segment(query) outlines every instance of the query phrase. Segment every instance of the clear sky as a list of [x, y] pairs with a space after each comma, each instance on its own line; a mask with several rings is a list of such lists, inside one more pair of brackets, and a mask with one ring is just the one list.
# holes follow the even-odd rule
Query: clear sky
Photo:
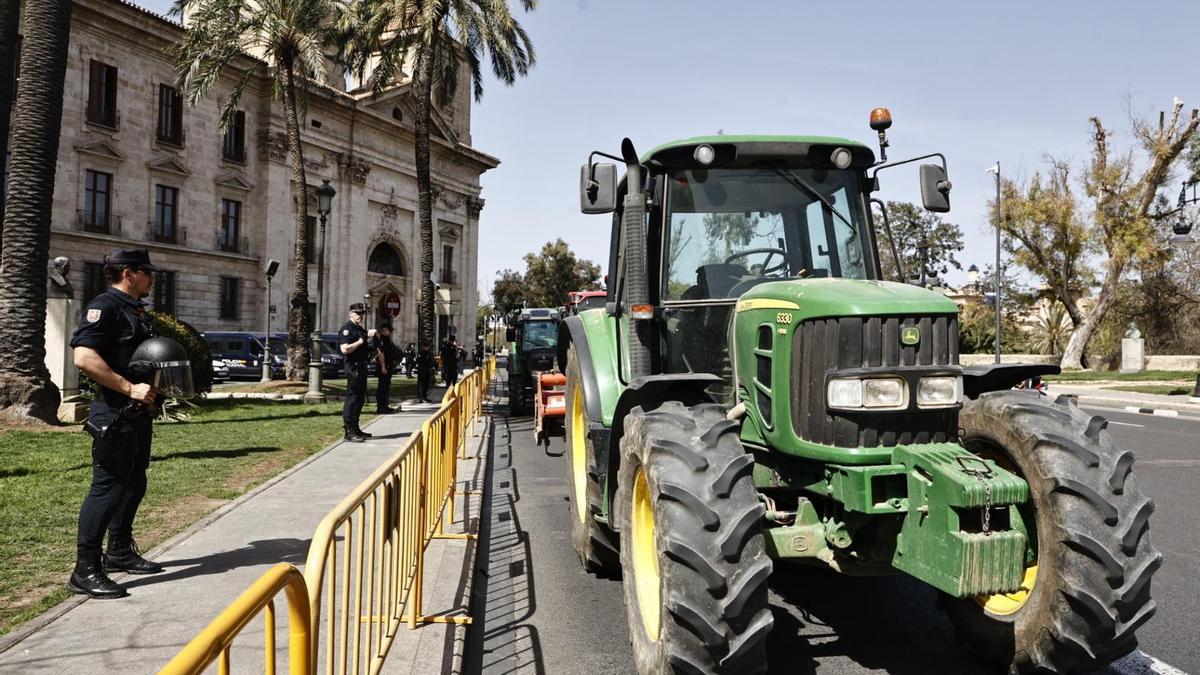
[[[592, 149], [617, 153], [621, 138], [628, 135], [642, 151], [667, 140], [710, 133], [796, 133], [846, 136], [875, 146], [866, 118], [873, 107], [888, 106], [894, 115], [889, 158], [896, 159], [938, 151], [946, 153], [953, 185], [951, 221], [962, 226], [966, 247], [960, 256], [963, 267], [994, 261], [994, 232], [988, 224], [987, 202], [994, 194], [993, 178], [985, 170], [998, 160], [1006, 176], [1029, 177], [1048, 154], [1082, 163], [1089, 153], [1089, 116], [1099, 115], [1121, 146], [1128, 142], [1128, 110], [1144, 117], [1168, 108], [1176, 95], [1190, 108], [1200, 106], [1197, 36], [1200, 4], [1194, 0], [1131, 2], [1127, 0], [968, 2], [910, 0], [903, 2], [806, 2], [802, 0], [541, 0], [538, 11], [520, 16], [537, 49], [538, 66], [512, 88], [485, 80], [485, 97], [473, 110], [473, 145], [503, 161], [500, 167], [483, 175], [479, 275], [486, 293], [498, 269], [525, 269], [521, 256], [560, 236], [582, 257], [606, 264], [610, 219], [578, 213], [578, 170]], [[916, 168], [883, 173], [881, 199], [919, 201]], [[137, 0], [151, 9], [165, 12], [170, 0]], [[948, 280], [961, 283], [966, 274], [955, 273]]]

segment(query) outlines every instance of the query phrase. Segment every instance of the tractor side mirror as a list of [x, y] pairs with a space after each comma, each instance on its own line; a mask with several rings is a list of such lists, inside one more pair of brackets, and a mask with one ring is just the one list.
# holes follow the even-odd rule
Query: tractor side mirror
[[515, 329], [511, 327], [506, 328], [505, 339], [508, 342], [513, 342], [516, 338], [515, 333]]
[[920, 188], [924, 208], [930, 212], [945, 213], [950, 211], [949, 195], [951, 188], [951, 184], [944, 169], [940, 166], [932, 164], [922, 164], [919, 169], [920, 173]]
[[609, 213], [615, 210], [616, 206], [617, 178], [616, 166], [611, 163], [597, 163], [590, 166], [586, 164], [581, 167], [580, 190], [580, 204], [581, 212], [585, 214], [598, 214]]

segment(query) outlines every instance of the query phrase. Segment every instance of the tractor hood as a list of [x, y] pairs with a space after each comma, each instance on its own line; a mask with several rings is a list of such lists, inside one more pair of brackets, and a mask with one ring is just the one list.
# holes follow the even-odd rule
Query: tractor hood
[[852, 316], [954, 314], [958, 312], [955, 303], [942, 294], [915, 286], [896, 282], [822, 278], [770, 282], [757, 285], [741, 296], [737, 306], [738, 313], [755, 309], [793, 310], [798, 312], [797, 320], [825, 317]]

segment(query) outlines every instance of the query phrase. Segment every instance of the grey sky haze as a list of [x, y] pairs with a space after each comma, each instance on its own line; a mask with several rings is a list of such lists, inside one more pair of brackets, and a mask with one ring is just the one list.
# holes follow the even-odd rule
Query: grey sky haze
[[[894, 117], [889, 155], [893, 160], [938, 151], [946, 154], [953, 184], [951, 221], [963, 227], [966, 249], [960, 257], [964, 267], [994, 260], [994, 234], [988, 222], [987, 201], [995, 192], [988, 168], [999, 159], [1005, 175], [1027, 177], [1040, 168], [1045, 153], [1083, 163], [1089, 154], [1089, 116], [1098, 114], [1123, 148], [1128, 145], [1128, 111], [1147, 117], [1169, 107], [1177, 95], [1189, 109], [1200, 106], [1200, 92], [1195, 83], [1200, 3], [1192, 1], [992, 2], [863, 2], [624, 0], [542, 0], [538, 11], [520, 16], [537, 49], [538, 65], [511, 89], [488, 79], [484, 99], [473, 110], [473, 145], [502, 159], [501, 167], [483, 176], [479, 271], [485, 294], [498, 269], [524, 269], [522, 255], [559, 236], [580, 256], [606, 264], [610, 219], [578, 214], [578, 169], [593, 148], [615, 153], [623, 136], [630, 136], [641, 151], [675, 138], [714, 133], [791, 133], [837, 135], [876, 144], [866, 119], [872, 107], [888, 106]], [[916, 168], [884, 173], [880, 198], [919, 202]], [[155, 11], [166, 11], [170, 0], [138, 0]], [[948, 279], [961, 283], [966, 274], [954, 273]]]

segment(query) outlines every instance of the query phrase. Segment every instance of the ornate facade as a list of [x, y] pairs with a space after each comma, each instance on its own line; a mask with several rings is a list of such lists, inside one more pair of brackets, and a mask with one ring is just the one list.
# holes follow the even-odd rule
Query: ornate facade
[[[272, 331], [283, 330], [294, 276], [295, 220], [282, 103], [274, 100], [264, 64], [247, 56], [237, 67], [254, 71], [229, 132], [219, 131], [220, 111], [236, 73], [199, 106], [186, 106], [175, 91], [171, 49], [184, 30], [174, 22], [120, 0], [77, 0], [74, 10], [54, 202], [50, 255], [71, 258], [71, 281], [82, 300], [104, 288], [99, 263], [112, 247], [145, 247], [162, 270], [153, 303], [203, 331], [263, 331], [266, 320], [264, 265], [271, 258], [281, 263], [271, 285]], [[383, 318], [382, 298], [392, 293], [401, 298], [394, 339], [401, 344], [416, 340], [420, 258], [414, 154], [414, 105], [407, 82], [377, 94], [321, 84], [309, 91], [302, 132], [309, 193], [308, 221], [315, 230], [317, 215], [313, 190], [326, 180], [337, 190], [325, 228], [325, 293], [321, 324], [330, 333], [344, 321], [348, 304], [365, 300], [377, 309], [371, 324]], [[480, 175], [500, 162], [470, 146], [470, 82], [462, 82], [454, 102], [435, 111], [432, 171], [434, 183], [434, 261], [440, 336], [454, 331], [467, 346], [475, 341]], [[315, 302], [317, 270], [309, 265], [309, 295]]]

